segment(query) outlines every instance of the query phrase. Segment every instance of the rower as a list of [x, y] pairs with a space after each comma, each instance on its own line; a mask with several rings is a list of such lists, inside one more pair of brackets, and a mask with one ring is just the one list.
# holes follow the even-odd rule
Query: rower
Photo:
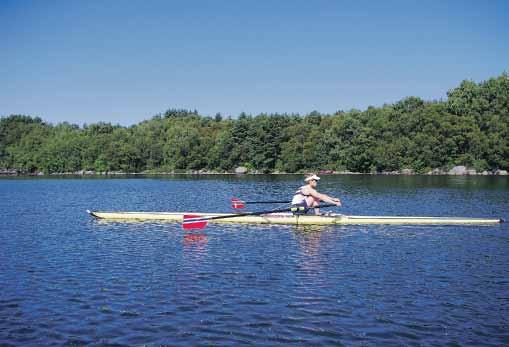
[[[308, 174], [304, 180], [306, 185], [302, 186], [296, 191], [291, 203], [293, 207], [304, 207], [304, 213], [308, 213], [309, 209], [314, 208], [315, 214], [320, 215], [319, 208], [315, 208], [319, 205], [320, 201], [324, 201], [333, 204], [337, 206], [341, 206], [341, 201], [337, 198], [331, 197], [325, 194], [319, 193], [316, 189], [317, 184], [320, 179], [316, 174]], [[300, 212], [295, 212], [296, 215]]]

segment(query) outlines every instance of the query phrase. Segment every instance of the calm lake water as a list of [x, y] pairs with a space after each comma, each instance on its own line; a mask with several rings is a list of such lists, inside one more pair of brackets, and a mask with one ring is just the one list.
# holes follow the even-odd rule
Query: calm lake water
[[[279, 345], [299, 346], [338, 345], [473, 345], [509, 346], [509, 223], [495, 226], [343, 226], [317, 227], [225, 225], [211, 224], [198, 237], [188, 238], [177, 223], [106, 223], [92, 220], [84, 210], [123, 210], [228, 212], [230, 197], [249, 199], [287, 199], [301, 183], [301, 176], [215, 176], [201, 177], [180, 176], [170, 177], [96, 179], [0, 178], [0, 346], [83, 345], [102, 346]], [[336, 211], [344, 214], [497, 217], [509, 219], [509, 179], [505, 177], [424, 177], [324, 176], [318, 189], [341, 198], [344, 206]]]

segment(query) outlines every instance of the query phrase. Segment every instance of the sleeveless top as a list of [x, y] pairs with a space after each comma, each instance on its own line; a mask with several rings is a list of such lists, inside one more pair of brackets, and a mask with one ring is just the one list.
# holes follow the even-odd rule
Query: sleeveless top
[[307, 186], [301, 186], [295, 193], [292, 199], [291, 205], [301, 204], [304, 201], [306, 197], [310, 196], [310, 194], [303, 194], [302, 189]]

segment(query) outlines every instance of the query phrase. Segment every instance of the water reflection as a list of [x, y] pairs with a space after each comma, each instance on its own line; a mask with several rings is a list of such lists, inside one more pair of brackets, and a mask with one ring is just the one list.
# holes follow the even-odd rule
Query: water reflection
[[322, 249], [327, 239], [327, 232], [331, 228], [326, 226], [299, 226], [294, 228], [294, 232], [293, 234], [300, 250], [299, 256], [297, 257], [299, 268], [307, 277], [316, 277], [324, 271], [323, 266], [324, 264], [323, 253]]
[[207, 250], [208, 238], [206, 234], [200, 233], [191, 233], [187, 234], [184, 234], [182, 240], [183, 248], [183, 252], [184, 262], [190, 261], [195, 262], [204, 260], [207, 254]]
[[185, 234], [183, 238], [183, 241], [184, 245], [191, 245], [198, 244], [207, 243], [207, 235], [205, 234]]

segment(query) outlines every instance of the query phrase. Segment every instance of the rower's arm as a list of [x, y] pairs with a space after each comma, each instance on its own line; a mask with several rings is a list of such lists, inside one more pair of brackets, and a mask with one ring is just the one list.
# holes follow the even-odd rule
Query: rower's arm
[[310, 194], [314, 197], [322, 201], [324, 201], [333, 204], [339, 204], [338, 206], [342, 205], [341, 204], [340, 200], [336, 198], [331, 197], [325, 194], [320, 193], [313, 189], [313, 190], [310, 191]]

